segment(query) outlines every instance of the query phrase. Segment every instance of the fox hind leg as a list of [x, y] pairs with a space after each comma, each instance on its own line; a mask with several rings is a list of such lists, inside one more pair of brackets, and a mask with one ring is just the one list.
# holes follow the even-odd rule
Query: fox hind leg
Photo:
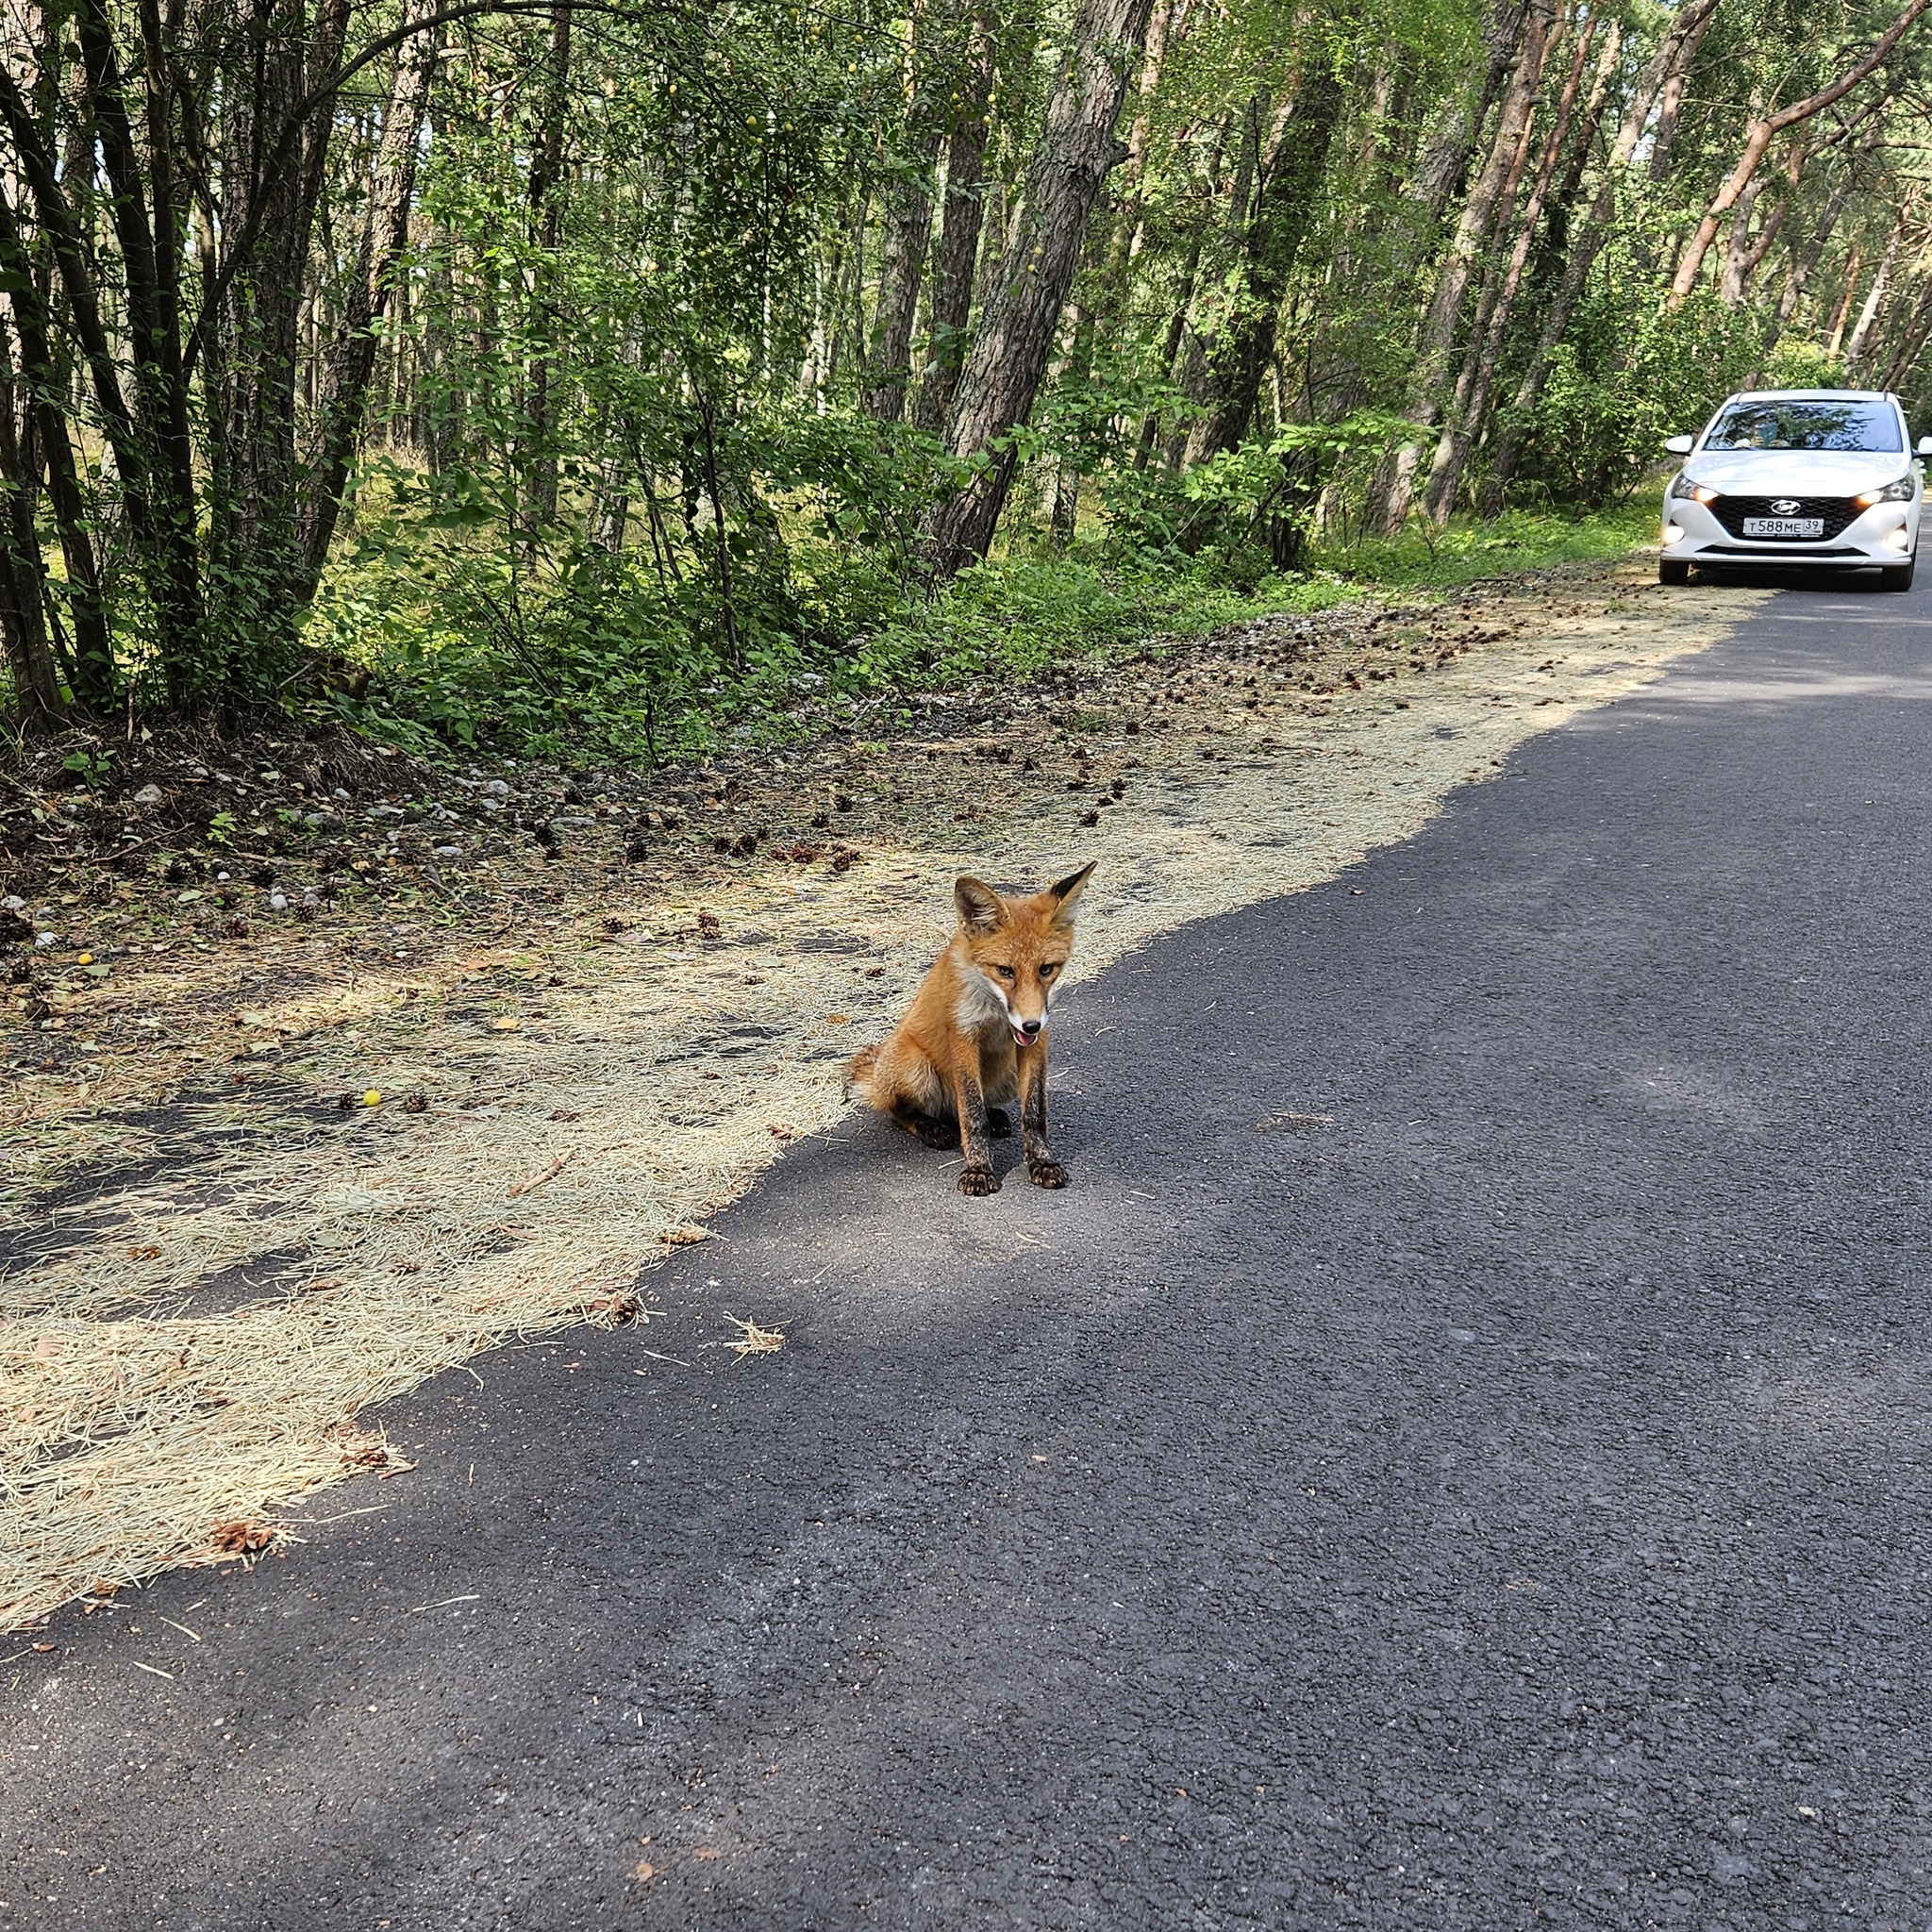
[[945, 1082], [923, 1052], [894, 1041], [880, 1049], [867, 1072], [868, 1096], [874, 1106], [928, 1147], [950, 1152], [959, 1143], [958, 1128], [951, 1113]]
[[924, 1144], [940, 1151], [951, 1151], [958, 1145], [958, 1129], [956, 1122], [919, 1111], [902, 1103], [891, 1109], [891, 1117]]

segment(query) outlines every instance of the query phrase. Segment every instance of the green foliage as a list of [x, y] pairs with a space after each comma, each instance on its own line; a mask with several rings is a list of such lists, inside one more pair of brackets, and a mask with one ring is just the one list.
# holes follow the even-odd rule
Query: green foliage
[[110, 779], [116, 761], [112, 749], [79, 749], [66, 755], [60, 762], [60, 769], [78, 777], [89, 789], [97, 789]]
[[1611, 288], [1586, 303], [1568, 339], [1557, 346], [1519, 476], [1522, 495], [1551, 505], [1600, 509], [1641, 486], [1668, 436], [1699, 428], [1726, 394], [1753, 384], [1761, 351], [1760, 325], [1752, 311], [1724, 308], [1713, 298], [1699, 294], [1674, 312], [1651, 297], [1640, 302]]
[[1773, 389], [1831, 388], [1846, 381], [1842, 367], [1823, 343], [1801, 338], [1785, 338], [1777, 341], [1766, 362], [1760, 386]]
[[519, 580], [497, 548], [447, 536], [425, 569], [432, 535], [418, 522], [397, 536], [385, 562], [370, 538], [357, 570], [341, 575], [325, 605], [338, 642], [360, 641], [377, 672], [367, 701], [336, 698], [343, 715], [365, 730], [420, 752], [477, 744], [587, 764], [613, 756], [649, 761], [707, 753], [722, 743], [777, 742], [908, 691], [1003, 687], [1083, 659], [1114, 658], [1268, 612], [1309, 613], [1390, 591], [1424, 595], [1490, 575], [1620, 556], [1653, 535], [1657, 505], [1649, 497], [1581, 520], [1513, 511], [1491, 525], [1458, 518], [1441, 532], [1416, 526], [1392, 541], [1314, 542], [1304, 569], [1286, 575], [1259, 569], [1242, 585], [1230, 580], [1222, 554], [1126, 555], [1098, 543], [1063, 558], [1021, 555], [966, 570], [934, 594], [910, 582], [869, 587], [874, 620], [829, 650], [783, 628], [765, 629], [744, 665], [691, 649], [703, 618], [664, 600], [652, 579], [614, 576], [611, 558], [582, 555]]
[[1314, 558], [1318, 570], [1331, 572], [1357, 589], [1448, 590], [1479, 579], [1568, 564], [1612, 560], [1656, 539], [1660, 498], [1648, 480], [1641, 489], [1607, 508], [1574, 517], [1512, 509], [1492, 521], [1457, 517], [1440, 530], [1424, 524], [1411, 525], [1393, 540], [1363, 539], [1345, 548], [1317, 548]]
[[1322, 522], [1345, 544], [1357, 527], [1351, 516], [1383, 456], [1418, 427], [1388, 410], [1359, 409], [1329, 424], [1283, 424], [1268, 440], [1253, 440], [1187, 469], [1124, 468], [1107, 478], [1111, 545], [1145, 562], [1180, 557], [1191, 558], [1198, 575], [1245, 588], [1301, 560]]
[[490, 740], [549, 755], [608, 751], [656, 760], [706, 741], [727, 708], [782, 709], [800, 680], [871, 688], [859, 638], [894, 619], [914, 585], [920, 512], [958, 474], [930, 439], [902, 426], [787, 410], [738, 427], [718, 447], [732, 486], [722, 533], [702, 492], [675, 507], [649, 506], [646, 541], [617, 550], [563, 528], [537, 537], [522, 532], [497, 480], [464, 468], [429, 475], [388, 460], [372, 465], [362, 480], [355, 539], [336, 561], [310, 619], [308, 640], [325, 656], [360, 662], [375, 672], [371, 700], [335, 700], [358, 724], [392, 737], [427, 732], [458, 746]]
[[[928, 355], [954, 138], [987, 110], [973, 333], [1015, 222], [1076, 8], [734, 0], [574, 14], [566, 72], [554, 11], [487, 12], [447, 24], [351, 497], [318, 597], [303, 609], [321, 407], [358, 279], [392, 72], [387, 54], [358, 72], [355, 96], [316, 108], [301, 179], [320, 185], [315, 222], [246, 254], [231, 130], [294, 113], [213, 14], [188, 11], [156, 67], [138, 8], [104, 9], [135, 95], [164, 73], [203, 78], [136, 105], [145, 139], [175, 142], [172, 180], [223, 185], [180, 228], [195, 238], [181, 289], [151, 311], [188, 316], [195, 355], [164, 357], [141, 331], [112, 197], [82, 201], [82, 253], [142, 433], [120, 441], [29, 182], [10, 191], [23, 239], [0, 244], [0, 404], [15, 413], [0, 487], [38, 515], [57, 675], [96, 709], [313, 702], [401, 742], [668, 758], [731, 731], [782, 731], [824, 703], [880, 702], [904, 686], [1006, 676], [1240, 610], [1613, 547], [1634, 534], [1658, 444], [1738, 387], [1849, 380], [1828, 342], [1858, 310], [1924, 164], [1885, 124], [1924, 91], [1924, 32], [1837, 109], [1774, 145], [1740, 231], [1764, 244], [1755, 282], [1718, 296], [1728, 223], [1690, 301], [1668, 302], [1673, 268], [1756, 112], [1820, 86], [1896, 13], [1897, 0], [1725, 0], [1690, 74], [1674, 136], [1653, 111], [1633, 167], [1607, 173], [1614, 135], [1674, 14], [1655, 0], [1565, 11], [1508, 207], [1483, 232], [1446, 341], [1428, 333], [1449, 242], [1497, 139], [1496, 90], [1483, 91], [1498, 10], [1476, 0], [1357, 0], [1325, 10], [1280, 0], [1167, 9], [1164, 57], [1126, 96], [1124, 162], [1108, 175], [1037, 406], [1010, 438], [1020, 475], [991, 562], [929, 596], [921, 526], [968, 472], [937, 437], [868, 416], [902, 210], [930, 198], [934, 252], [914, 292], [913, 402]], [[1421, 472], [1477, 373], [1489, 377], [1457, 503], [1494, 477], [1502, 432], [1525, 438], [1501, 521], [1376, 538], [1400, 447]], [[1268, 275], [1257, 270], [1263, 183], [1318, 75], [1341, 86], [1334, 136], [1294, 178], [1306, 229]], [[1905, 247], [1858, 378], [1930, 398], [1924, 252]], [[111, 663], [88, 681], [69, 507], [56, 511], [34, 397], [69, 408], [79, 520], [100, 573]], [[101, 102], [78, 52], [56, 36], [29, 92], [51, 154], [93, 152]], [[1274, 347], [1243, 442], [1201, 461], [1234, 328], [1265, 314]], [[1602, 187], [1615, 216], [1544, 370], [1531, 358]], [[1492, 341], [1484, 330], [1533, 181], [1548, 194], [1523, 236], [1520, 293]], [[50, 365], [30, 370], [20, 320], [35, 289], [49, 291]], [[1560, 152], [1542, 150], [1584, 31], [1576, 113]], [[274, 0], [277, 32], [321, 34], [321, 0]], [[375, 37], [399, 17], [388, 0], [350, 29]], [[1513, 399], [1531, 369], [1544, 379], [1520, 423]], [[227, 291], [201, 315], [208, 270]]]

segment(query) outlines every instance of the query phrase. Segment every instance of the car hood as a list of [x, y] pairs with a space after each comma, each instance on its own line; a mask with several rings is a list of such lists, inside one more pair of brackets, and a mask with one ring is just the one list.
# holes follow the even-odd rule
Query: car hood
[[1907, 452], [1876, 453], [1774, 451], [1698, 452], [1686, 460], [1685, 471], [1691, 481], [1731, 495], [1848, 496], [1884, 486], [1898, 477], [1911, 463]]

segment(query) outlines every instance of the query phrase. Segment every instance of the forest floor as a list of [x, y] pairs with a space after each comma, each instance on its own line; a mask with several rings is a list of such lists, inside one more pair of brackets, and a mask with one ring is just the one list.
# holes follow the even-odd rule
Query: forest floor
[[341, 738], [125, 744], [115, 762], [54, 758], [0, 775], [0, 941], [13, 974], [0, 1020], [0, 1629], [183, 1561], [246, 1558], [275, 1543], [292, 1498], [358, 1472], [407, 1468], [358, 1414], [486, 1347], [567, 1323], [649, 1320], [650, 1267], [750, 1184], [790, 1141], [840, 1119], [842, 1060], [886, 1026], [948, 934], [956, 871], [1027, 888], [1097, 857], [1075, 971], [1092, 972], [1159, 931], [1319, 881], [1420, 828], [1456, 787], [1489, 776], [1522, 739], [1628, 691], [1726, 631], [1757, 592], [1661, 592], [1635, 561], [1474, 585], [1445, 598], [1257, 621], [1028, 685], [917, 700], [910, 728], [841, 730], [782, 751], [673, 771], [575, 777], [524, 762], [434, 767]]

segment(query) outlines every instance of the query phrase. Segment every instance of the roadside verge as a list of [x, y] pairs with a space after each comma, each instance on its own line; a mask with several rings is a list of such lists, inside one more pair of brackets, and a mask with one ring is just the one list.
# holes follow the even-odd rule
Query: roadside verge
[[521, 900], [496, 934], [409, 925], [411, 955], [297, 985], [259, 972], [228, 988], [191, 1066], [129, 1054], [89, 1085], [36, 1093], [15, 1112], [0, 1245], [0, 1628], [31, 1622], [82, 1591], [121, 1585], [182, 1561], [248, 1556], [272, 1542], [281, 1504], [358, 1471], [396, 1472], [391, 1451], [356, 1426], [361, 1411], [506, 1339], [572, 1322], [648, 1320], [649, 1267], [803, 1135], [840, 1117], [838, 1068], [854, 1046], [878, 1035], [945, 937], [955, 871], [1026, 886], [1096, 857], [1076, 971], [1087, 976], [1159, 932], [1332, 877], [1368, 852], [1412, 837], [1457, 786], [1490, 776], [1522, 740], [1623, 695], [1725, 633], [1760, 592], [1661, 596], [1634, 564], [1474, 589], [1450, 603], [1257, 621], [1174, 651], [931, 709], [912, 736], [833, 739], [732, 771], [677, 775], [676, 832], [650, 866], [624, 865], [625, 826], [586, 824], [581, 842], [604, 885], [572, 907]]

